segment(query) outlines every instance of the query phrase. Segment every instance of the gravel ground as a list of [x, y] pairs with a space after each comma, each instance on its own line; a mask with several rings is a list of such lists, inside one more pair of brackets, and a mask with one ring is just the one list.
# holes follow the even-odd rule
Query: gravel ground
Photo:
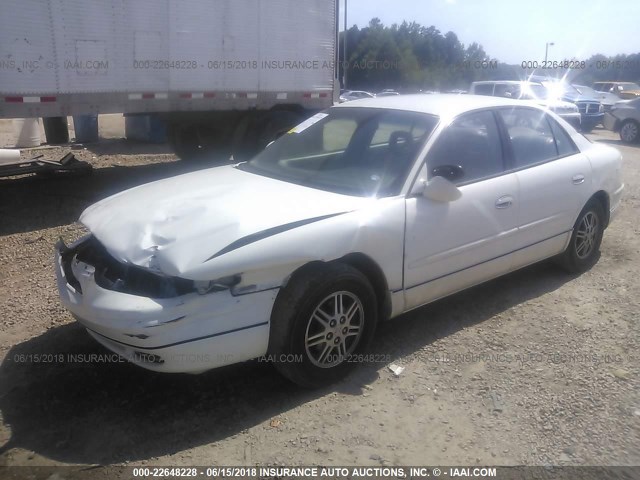
[[[88, 355], [105, 353], [58, 303], [52, 264], [52, 248], [57, 238], [74, 230], [73, 222], [87, 205], [125, 188], [208, 165], [178, 162], [165, 146], [134, 144], [112, 138], [88, 149], [73, 150], [78, 158], [94, 164], [93, 176], [78, 178], [0, 178], [0, 464], [37, 466], [102, 464], [183, 465], [327, 465], [640, 465], [640, 360], [638, 336], [640, 285], [637, 275], [640, 256], [640, 148], [620, 145], [613, 133], [597, 129], [590, 138], [617, 146], [623, 152], [626, 189], [623, 211], [605, 234], [600, 261], [592, 270], [578, 277], [568, 276], [549, 263], [536, 265], [414, 311], [379, 328], [371, 351], [384, 361], [362, 365], [348, 379], [330, 389], [304, 391], [284, 381], [269, 365], [255, 361], [194, 376], [155, 374], [124, 363], [108, 363]], [[47, 159], [61, 158], [66, 148], [41, 149]], [[398, 377], [389, 369], [392, 363], [406, 368]]]

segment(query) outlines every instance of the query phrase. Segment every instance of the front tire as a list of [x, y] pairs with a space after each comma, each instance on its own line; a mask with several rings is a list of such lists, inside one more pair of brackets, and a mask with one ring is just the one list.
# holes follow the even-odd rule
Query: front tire
[[633, 120], [626, 120], [621, 124], [619, 133], [621, 141], [628, 143], [637, 143], [640, 139], [640, 125]]
[[600, 247], [604, 231], [605, 219], [605, 213], [601, 203], [596, 200], [592, 200], [582, 209], [574, 226], [572, 235], [568, 246], [564, 253], [559, 258], [561, 266], [570, 273], [581, 273], [592, 267], [598, 260]]
[[366, 348], [374, 334], [378, 315], [374, 290], [367, 278], [359, 271], [345, 264], [335, 263], [331, 264], [312, 264], [293, 275], [287, 287], [280, 292], [273, 312], [270, 345], [270, 354], [276, 359], [275, 366], [280, 373], [298, 385], [313, 388], [331, 384], [345, 377], [356, 364], [357, 358]]

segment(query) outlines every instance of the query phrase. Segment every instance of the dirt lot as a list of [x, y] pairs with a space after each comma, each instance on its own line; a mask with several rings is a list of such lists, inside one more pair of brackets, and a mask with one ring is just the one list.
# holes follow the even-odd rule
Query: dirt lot
[[[306, 392], [284, 381], [269, 365], [255, 361], [196, 376], [155, 374], [124, 363], [105, 363], [88, 355], [105, 353], [58, 304], [52, 265], [52, 248], [57, 238], [74, 228], [72, 224], [84, 208], [98, 199], [138, 184], [207, 166], [177, 161], [164, 145], [133, 144], [113, 138], [87, 149], [73, 150], [77, 157], [96, 166], [91, 178], [23, 178], [0, 181], [0, 465], [121, 464], [172, 465], [328, 464], [333, 465], [544, 465], [640, 465], [640, 355], [639, 351], [640, 253], [640, 147], [621, 146], [614, 134], [597, 129], [590, 138], [617, 146], [624, 153], [627, 190], [621, 215], [606, 232], [600, 262], [588, 273], [574, 278], [563, 273], [550, 263], [540, 264], [435, 303], [380, 326], [371, 351], [388, 360], [362, 366], [345, 381], [329, 389]], [[46, 158], [59, 159], [67, 149], [43, 149]], [[398, 378], [388, 369], [390, 362], [406, 367]]]

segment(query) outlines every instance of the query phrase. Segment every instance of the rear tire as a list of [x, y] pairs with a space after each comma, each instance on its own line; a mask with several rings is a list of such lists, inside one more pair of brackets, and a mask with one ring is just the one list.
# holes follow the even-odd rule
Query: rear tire
[[363, 353], [373, 336], [377, 322], [378, 315], [374, 290], [367, 278], [359, 271], [345, 264], [334, 263], [330, 264], [310, 264], [293, 275], [288, 285], [279, 293], [272, 315], [272, 324], [269, 350], [278, 371], [288, 379], [303, 387], [313, 388], [331, 384], [345, 377], [355, 366], [359, 355]]
[[561, 266], [570, 273], [581, 273], [592, 267], [597, 261], [599, 257], [599, 251], [604, 231], [605, 219], [605, 212], [600, 202], [592, 199], [587, 204], [580, 213], [576, 221], [571, 238], [566, 250], [558, 259]]

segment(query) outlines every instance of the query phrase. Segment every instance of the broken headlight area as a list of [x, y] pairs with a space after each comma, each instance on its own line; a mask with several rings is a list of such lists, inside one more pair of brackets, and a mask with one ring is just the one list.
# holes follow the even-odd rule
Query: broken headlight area
[[94, 278], [97, 285], [108, 290], [139, 296], [158, 299], [178, 297], [196, 291], [194, 281], [177, 277], [168, 277], [134, 265], [128, 265], [120, 262], [110, 255], [104, 246], [94, 236], [90, 236], [68, 248], [61, 242], [57, 245], [62, 259], [62, 267], [68, 283], [77, 291], [82, 293], [81, 285], [73, 273], [72, 262], [82, 262], [94, 268]]
[[194, 285], [196, 290], [199, 294], [204, 295], [210, 293], [231, 289], [237, 285], [241, 282], [241, 275], [232, 275], [215, 280], [211, 281], [194, 281]]
[[91, 235], [90, 230], [83, 224], [79, 222], [75, 222], [74, 224], [68, 225], [62, 233], [61, 237], [70, 248], [74, 247], [88, 239]]

